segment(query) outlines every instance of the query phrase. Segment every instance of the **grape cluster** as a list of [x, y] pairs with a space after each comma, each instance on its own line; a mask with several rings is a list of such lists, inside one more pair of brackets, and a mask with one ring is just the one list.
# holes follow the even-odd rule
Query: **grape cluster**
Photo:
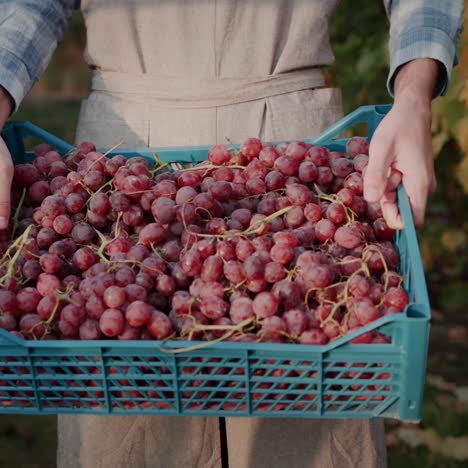
[[[369, 204], [362, 198], [363, 176], [368, 160], [368, 142], [355, 136], [348, 141], [345, 154], [299, 141], [274, 145], [249, 137], [238, 150], [221, 144], [210, 149], [207, 160], [189, 168], [169, 168], [157, 158], [154, 165], [141, 157], [108, 156], [98, 152], [93, 144], [85, 141], [64, 157], [46, 143], [36, 147], [33, 162], [15, 166], [12, 200], [15, 208], [10, 229], [0, 240], [0, 327], [26, 339], [162, 339], [256, 341], [325, 344], [388, 314], [402, 312], [409, 300], [397, 270], [400, 260], [392, 242], [394, 232], [385, 224], [379, 204]], [[373, 330], [353, 340], [360, 343], [387, 343], [389, 338]], [[392, 169], [388, 190], [394, 190], [401, 180], [401, 174]]]

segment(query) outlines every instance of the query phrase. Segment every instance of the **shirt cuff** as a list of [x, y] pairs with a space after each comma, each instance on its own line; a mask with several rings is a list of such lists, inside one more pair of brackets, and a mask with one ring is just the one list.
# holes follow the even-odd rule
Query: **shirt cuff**
[[431, 58], [441, 63], [440, 71], [433, 95], [433, 98], [445, 94], [447, 90], [454, 62], [455, 52], [455, 43], [445, 32], [439, 29], [431, 28], [418, 28], [408, 30], [403, 32], [396, 38], [391, 41], [391, 59], [390, 70], [387, 82], [387, 87], [391, 96], [394, 97], [394, 83], [397, 72], [401, 66], [410, 61], [419, 58]]
[[23, 99], [31, 87], [34, 81], [31, 77], [25, 64], [14, 54], [7, 49], [0, 47], [0, 84], [12, 97], [14, 104], [14, 108], [12, 113], [16, 110]]

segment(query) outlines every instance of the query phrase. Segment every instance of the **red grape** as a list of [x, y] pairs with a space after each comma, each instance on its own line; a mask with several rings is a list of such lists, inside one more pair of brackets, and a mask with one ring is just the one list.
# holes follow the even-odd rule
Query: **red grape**
[[105, 336], [109, 337], [113, 337], [117, 336], [122, 333], [125, 324], [125, 320], [123, 315], [121, 311], [117, 309], [109, 308], [103, 312], [99, 320], [99, 326], [101, 331]]

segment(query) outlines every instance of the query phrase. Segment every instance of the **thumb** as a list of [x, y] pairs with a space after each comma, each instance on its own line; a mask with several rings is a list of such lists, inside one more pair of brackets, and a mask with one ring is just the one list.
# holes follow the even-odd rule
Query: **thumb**
[[369, 149], [369, 159], [364, 176], [363, 185], [364, 197], [367, 202], [378, 202], [382, 197], [385, 191], [388, 172], [390, 166], [393, 158], [393, 144], [386, 139], [380, 138], [376, 135], [372, 140]]
[[10, 198], [11, 186], [13, 175], [13, 165], [9, 151], [1, 138], [0, 139], [0, 230], [5, 230], [8, 226], [11, 206], [10, 205], [11, 200]]

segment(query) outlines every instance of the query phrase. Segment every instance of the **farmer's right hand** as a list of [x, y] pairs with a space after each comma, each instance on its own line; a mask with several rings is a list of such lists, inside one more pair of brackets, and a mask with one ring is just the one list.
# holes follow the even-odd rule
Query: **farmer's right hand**
[[8, 226], [10, 211], [10, 199], [11, 185], [13, 176], [14, 168], [11, 156], [2, 138], [0, 136], [0, 230], [5, 230]]
[[[0, 230], [5, 230], [8, 226], [10, 211], [10, 196], [14, 167], [10, 153], [3, 139], [0, 136]], [[9, 94], [0, 86], [0, 134], [6, 120], [10, 116], [13, 106], [12, 100]]]

